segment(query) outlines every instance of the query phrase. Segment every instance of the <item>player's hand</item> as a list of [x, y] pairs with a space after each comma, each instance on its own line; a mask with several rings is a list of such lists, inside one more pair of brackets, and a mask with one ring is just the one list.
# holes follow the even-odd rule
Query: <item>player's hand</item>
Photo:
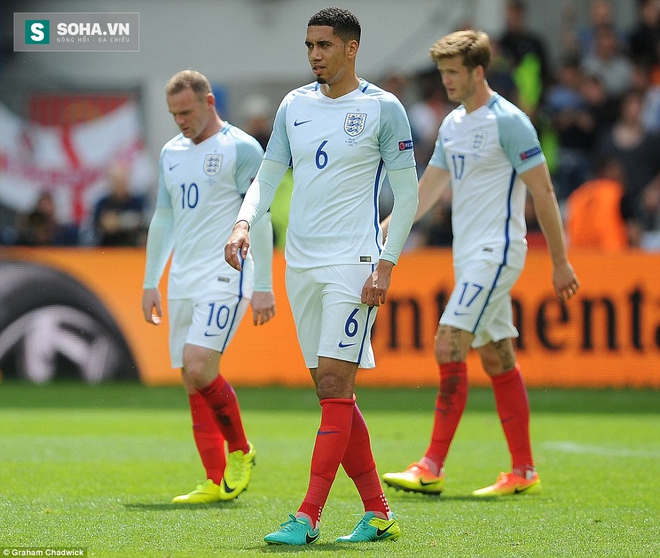
[[253, 314], [253, 325], [263, 325], [275, 316], [275, 300], [273, 291], [267, 292], [258, 292], [254, 291], [251, 302]]
[[390, 285], [391, 275], [394, 264], [386, 260], [379, 260], [378, 264], [363, 286], [361, 297], [362, 303], [372, 306], [379, 306], [386, 303], [386, 295]]
[[150, 289], [144, 289], [142, 299], [142, 310], [145, 321], [154, 325], [160, 325], [162, 316], [161, 297], [159, 290], [155, 287]]
[[225, 259], [230, 266], [239, 271], [242, 269], [242, 261], [246, 259], [248, 254], [250, 244], [249, 235], [249, 227], [247, 221], [240, 221], [234, 225], [230, 238], [225, 245]]
[[562, 300], [566, 301], [576, 294], [580, 286], [579, 281], [570, 263], [566, 262], [566, 264], [561, 266], [556, 266], [553, 270], [553, 284], [556, 295]]

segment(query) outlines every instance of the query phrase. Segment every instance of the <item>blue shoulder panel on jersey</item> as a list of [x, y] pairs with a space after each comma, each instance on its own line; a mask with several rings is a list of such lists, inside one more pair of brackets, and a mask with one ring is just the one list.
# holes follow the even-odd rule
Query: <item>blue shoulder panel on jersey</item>
[[544, 162], [545, 158], [541, 148], [538, 136], [528, 116], [520, 109], [496, 93], [488, 104], [490, 110], [495, 114], [499, 132], [500, 142], [504, 151], [515, 170], [520, 174]]

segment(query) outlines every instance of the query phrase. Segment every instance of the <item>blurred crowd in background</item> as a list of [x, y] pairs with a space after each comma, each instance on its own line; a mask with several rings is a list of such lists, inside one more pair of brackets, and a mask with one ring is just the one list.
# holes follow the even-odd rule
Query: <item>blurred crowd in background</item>
[[[660, 252], [660, 0], [634, 0], [635, 22], [631, 28], [621, 28], [617, 23], [609, 0], [589, 0], [589, 22], [579, 25], [569, 3], [559, 5], [563, 11], [558, 62], [551, 64], [548, 44], [527, 25], [530, 6], [519, 0], [506, 1], [506, 23], [502, 35], [492, 38], [493, 54], [487, 78], [492, 88], [527, 112], [540, 136], [566, 226], [569, 247], [623, 250], [631, 247]], [[20, 245], [143, 246], [155, 196], [156, 183], [138, 193], [129, 187], [130, 168], [120, 162], [111, 165], [107, 173], [107, 189], [81, 224], [58, 223], [51, 194], [45, 190], [30, 211], [16, 215], [15, 222], [0, 231], [0, 243]], [[447, 100], [438, 71], [432, 67], [416, 75], [400, 74], [386, 75], [376, 84], [396, 94], [407, 109], [412, 129], [419, 176], [431, 157], [441, 121], [455, 107]], [[450, 193], [413, 229], [408, 242], [408, 248], [452, 245]], [[236, 115], [229, 115], [229, 120], [257, 138], [265, 148], [276, 108], [264, 97], [257, 95], [244, 99]], [[272, 208], [277, 247], [283, 247], [288, 200], [292, 187], [290, 174], [286, 175]], [[542, 246], [544, 242], [530, 202], [527, 216], [530, 246]], [[383, 218], [391, 209], [391, 192], [386, 188], [380, 202]]]
[[[607, 0], [590, 0], [589, 24], [577, 25], [569, 4], [562, 15], [561, 54], [556, 68], [549, 63], [548, 47], [540, 36], [527, 27], [527, 7], [522, 1], [512, 0], [506, 3], [506, 25], [503, 35], [493, 38], [494, 51], [487, 77], [491, 87], [524, 110], [536, 126], [550, 168], [556, 193], [564, 218], [570, 246], [617, 250], [636, 247], [652, 250], [660, 250], [660, 0], [636, 0], [637, 18], [633, 28], [623, 30], [615, 21], [611, 3]], [[420, 173], [430, 158], [441, 121], [454, 107], [446, 101], [438, 71], [413, 77], [420, 94], [418, 100], [408, 104], [406, 92], [410, 77], [392, 76], [388, 85], [399, 93], [407, 107], [413, 131]], [[448, 197], [415, 227], [410, 242], [416, 246], [447, 246], [451, 244], [450, 201]], [[530, 246], [544, 245], [531, 202], [527, 216]]]

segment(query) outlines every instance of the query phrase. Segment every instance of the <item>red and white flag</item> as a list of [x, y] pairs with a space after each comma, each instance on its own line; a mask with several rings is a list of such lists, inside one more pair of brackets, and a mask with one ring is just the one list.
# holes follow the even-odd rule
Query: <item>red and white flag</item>
[[137, 103], [130, 101], [95, 119], [64, 126], [44, 126], [19, 117], [0, 103], [0, 203], [19, 212], [31, 211], [41, 191], [50, 191], [55, 201], [58, 220], [64, 223], [81, 223], [93, 209], [95, 204], [108, 190], [107, 171], [114, 163], [121, 162], [131, 167], [131, 187], [135, 193], [145, 194], [156, 185], [155, 165], [146, 152], [143, 140], [143, 126]]

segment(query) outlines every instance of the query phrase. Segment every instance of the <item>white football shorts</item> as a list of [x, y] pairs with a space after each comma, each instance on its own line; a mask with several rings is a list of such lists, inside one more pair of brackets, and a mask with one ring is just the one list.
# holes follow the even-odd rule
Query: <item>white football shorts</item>
[[286, 268], [286, 285], [288, 298], [296, 326], [298, 338], [307, 368], [317, 368], [319, 356], [357, 363], [363, 368], [375, 368], [375, 360], [371, 342], [371, 331], [377, 312], [377, 307], [370, 307], [361, 302], [362, 289], [373, 268], [369, 265], [341, 265], [304, 269]]
[[246, 267], [246, 272], [237, 280], [231, 280], [215, 293], [203, 295], [198, 298], [168, 299], [170, 364], [174, 368], [180, 368], [183, 364], [183, 349], [186, 344], [196, 345], [223, 353], [235, 334], [250, 303], [253, 290], [253, 275], [251, 268]]
[[491, 342], [496, 342], [504, 339], [518, 337], [518, 332], [513, 323], [513, 316], [510, 292], [521, 273], [522, 269], [505, 266], [495, 262], [484, 260], [472, 260], [461, 266], [455, 266], [456, 284], [440, 320], [441, 324], [455, 327], [472, 333], [476, 336], [472, 343], [473, 348], [481, 347]]

